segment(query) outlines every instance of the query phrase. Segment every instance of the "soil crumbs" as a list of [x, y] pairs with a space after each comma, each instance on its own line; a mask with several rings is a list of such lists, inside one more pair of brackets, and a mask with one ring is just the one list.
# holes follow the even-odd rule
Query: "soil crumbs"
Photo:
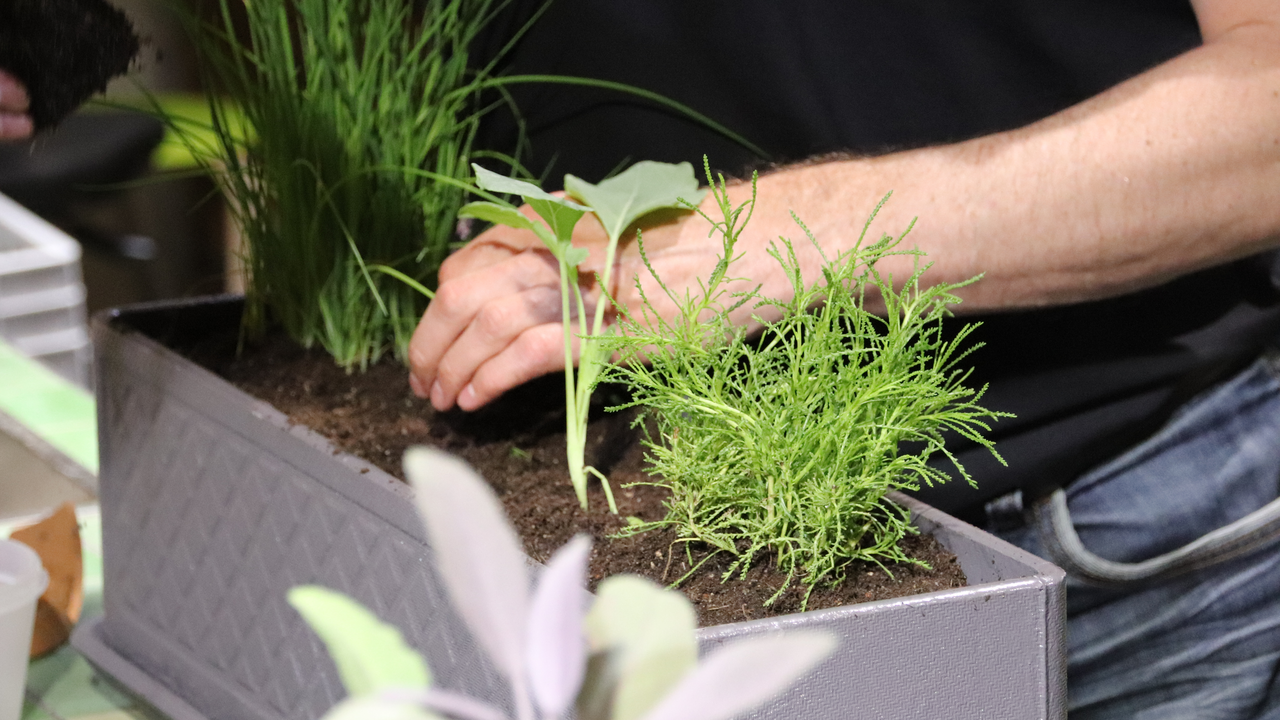
[[[594, 481], [589, 493], [590, 511], [582, 512], [570, 483], [564, 453], [563, 377], [549, 376], [516, 389], [478, 412], [437, 412], [409, 391], [404, 366], [387, 359], [363, 373], [347, 374], [321, 352], [303, 350], [284, 338], [271, 338], [232, 361], [223, 352], [191, 352], [194, 359], [354, 455], [403, 480], [401, 456], [412, 445], [430, 445], [462, 457], [495, 487], [531, 558], [543, 562], [577, 532], [587, 532], [596, 539], [590, 566], [591, 586], [611, 574], [636, 573], [668, 585], [706, 557], [706, 549], [678, 544], [672, 531], [656, 531], [625, 538], [609, 537], [624, 527], [628, 516], [655, 521], [663, 516], [664, 491], [646, 483], [644, 449], [628, 414], [602, 412], [620, 398], [616, 390], [601, 388], [589, 432], [587, 461], [609, 476], [620, 514], [610, 514], [602, 488]], [[890, 565], [892, 576], [874, 564], [859, 563], [849, 568], [846, 581], [836, 588], [817, 588], [807, 602], [809, 611], [965, 586], [965, 578], [954, 555], [927, 536], [909, 536], [902, 544], [908, 555], [930, 564], [932, 571], [913, 564]], [[720, 582], [732, 559], [721, 554], [708, 560], [680, 586], [695, 604], [702, 627], [799, 612], [805, 591], [798, 582], [767, 608], [764, 604], [787, 579], [762, 559], [741, 581]]]

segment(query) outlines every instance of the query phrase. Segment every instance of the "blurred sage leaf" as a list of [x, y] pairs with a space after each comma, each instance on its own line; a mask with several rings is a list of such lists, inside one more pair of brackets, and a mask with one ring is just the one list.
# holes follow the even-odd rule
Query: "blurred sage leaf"
[[597, 588], [597, 598], [586, 618], [588, 642], [592, 655], [578, 708], [582, 720], [638, 720], [668, 692], [697, 661], [696, 616], [689, 601], [680, 593], [665, 589], [639, 576], [622, 575], [607, 579]]
[[785, 634], [737, 640], [711, 653], [689, 673], [644, 716], [644, 720], [725, 720], [755, 707], [791, 685], [834, 651], [836, 640], [830, 634], [818, 632], [792, 631]]
[[539, 579], [530, 610], [526, 661], [533, 698], [543, 717], [554, 718], [562, 716], [570, 707], [581, 685], [587, 657], [584, 617], [590, 597], [584, 586], [591, 549], [591, 538], [580, 533], [554, 554]]
[[431, 675], [422, 656], [406, 645], [399, 630], [376, 617], [372, 612], [344, 594], [320, 586], [309, 585], [292, 588], [286, 598], [322, 640], [334, 662], [348, 694], [354, 698], [366, 696], [388, 688], [428, 686], [431, 681]]
[[336, 704], [323, 716], [321, 720], [444, 720], [441, 716], [426, 709], [412, 704], [389, 702], [376, 696], [350, 697]]
[[525, 695], [524, 650], [528, 604], [528, 571], [519, 541], [504, 514], [501, 504], [487, 484], [464, 461], [439, 450], [416, 446], [406, 452], [403, 466], [413, 489], [441, 575], [454, 607], [482, 648], [512, 684], [518, 696]]

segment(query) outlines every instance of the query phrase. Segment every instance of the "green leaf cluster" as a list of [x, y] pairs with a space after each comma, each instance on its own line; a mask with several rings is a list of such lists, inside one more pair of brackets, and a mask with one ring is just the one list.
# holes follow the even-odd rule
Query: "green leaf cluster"
[[245, 328], [256, 333], [275, 321], [305, 347], [320, 346], [345, 368], [364, 367], [390, 350], [402, 354], [427, 302], [419, 291], [435, 287], [436, 274], [455, 236], [454, 217], [466, 194], [470, 160], [485, 155], [471, 150], [480, 118], [488, 109], [480, 95], [492, 67], [473, 67], [469, 50], [473, 40], [500, 7], [500, 0], [256, 0], [242, 5], [247, 33], [238, 30], [241, 2], [215, 0], [213, 22], [189, 12], [185, 20], [200, 50], [211, 113], [211, 128], [178, 117], [170, 120], [196, 157], [217, 177], [246, 244], [243, 262], [247, 279]]
[[369, 695], [387, 689], [428, 686], [431, 682], [431, 674], [422, 656], [406, 645], [398, 629], [382, 621], [362, 605], [344, 594], [317, 585], [305, 585], [290, 589], [287, 599], [321, 638], [334, 661], [348, 694], [353, 697]]
[[[656, 422], [656, 434], [647, 440], [655, 483], [670, 490], [665, 520], [631, 525], [627, 533], [671, 526], [685, 539], [737, 557], [728, 573], [743, 573], [763, 556], [808, 588], [840, 582], [851, 561], [910, 562], [898, 544], [912, 530], [907, 511], [886, 499], [886, 493], [947, 481], [948, 474], [926, 464], [932, 454], [945, 453], [944, 435], [954, 432], [996, 452], [984, 434], [1001, 414], [978, 406], [982, 391], [969, 388], [961, 362], [977, 345], [965, 346], [974, 324], [947, 338], [941, 325], [960, 285], [923, 285], [922, 276], [928, 267], [918, 250], [901, 250], [902, 235], [865, 243], [869, 219], [856, 246], [834, 259], [824, 256], [820, 279], [804, 279], [793, 244], [784, 238], [772, 246], [771, 254], [789, 279], [793, 296], [787, 301], [725, 290], [736, 244], [756, 199], [732, 207], [722, 177], [715, 191], [722, 218], [711, 223], [724, 242], [720, 261], [698, 291], [681, 294], [660, 286], [681, 311], [673, 321], [658, 317], [646, 297], [640, 310], [622, 314], [619, 333], [601, 340], [623, 357], [602, 378], [627, 383], [635, 393], [627, 407], [638, 406]], [[755, 339], [730, 320], [730, 312], [746, 304], [782, 316]], [[906, 279], [882, 275], [876, 263], [892, 254], [914, 256], [914, 270]], [[887, 312], [879, 316], [864, 309], [868, 296], [880, 297]], [[956, 462], [955, 470], [972, 484], [972, 480]], [[797, 219], [809, 242], [818, 244]]]

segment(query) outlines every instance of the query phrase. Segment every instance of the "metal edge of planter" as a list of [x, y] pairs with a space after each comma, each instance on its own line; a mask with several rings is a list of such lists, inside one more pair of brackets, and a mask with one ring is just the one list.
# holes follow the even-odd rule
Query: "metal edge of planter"
[[[319, 642], [283, 601], [284, 591], [297, 584], [320, 582], [353, 595], [401, 629], [412, 644], [424, 650], [441, 686], [508, 703], [504, 685], [460, 624], [438, 586], [408, 488], [364, 461], [338, 452], [328, 441], [138, 332], [111, 329], [111, 319], [150, 312], [215, 311], [233, 301], [221, 299], [152, 304], [96, 317], [105, 577], [105, 615], [100, 624], [80, 634], [76, 646], [95, 664], [154, 706], [174, 698], [199, 713], [188, 720], [239, 718], [274, 720], [317, 717], [342, 695], [334, 668]], [[704, 629], [699, 635], [705, 651], [729, 639], [802, 626], [827, 628], [841, 637], [841, 649], [807, 679], [751, 717], [906, 717], [1064, 718], [1062, 571], [1047, 563], [921, 503], [902, 497], [922, 527], [955, 553], [974, 584], [962, 589]], [[892, 690], [926, 678], [931, 682], [907, 706]], [[954, 638], [956, 622], [986, 620], [988, 628]], [[150, 457], [132, 450], [150, 446], [171, 448], [164, 457]], [[128, 677], [150, 677], [152, 697]], [[279, 444], [276, 457], [262, 457], [267, 439]]]

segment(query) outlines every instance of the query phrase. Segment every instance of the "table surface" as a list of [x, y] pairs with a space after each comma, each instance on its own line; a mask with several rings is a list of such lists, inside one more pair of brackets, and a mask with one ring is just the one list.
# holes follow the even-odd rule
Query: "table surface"
[[[132, 720], [160, 717], [152, 711], [145, 709], [96, 672], [80, 654], [67, 644], [53, 653], [30, 663], [28, 670], [26, 700], [21, 720]], [[85, 601], [81, 620], [99, 616], [102, 611], [102, 582], [101, 529], [97, 505], [88, 504], [77, 507], [83, 549]], [[27, 523], [28, 518], [15, 518], [0, 523], [0, 536], [6, 537], [15, 528]]]
[[[36, 520], [66, 500], [77, 505], [84, 562], [85, 599], [82, 620], [102, 614], [101, 526], [94, 493], [97, 467], [96, 416], [92, 395], [25, 357], [0, 340], [0, 430], [0, 537], [7, 537], [12, 530]], [[97, 673], [79, 653], [68, 645], [29, 664], [26, 698], [21, 720], [132, 720], [161, 717], [142, 706]]]

